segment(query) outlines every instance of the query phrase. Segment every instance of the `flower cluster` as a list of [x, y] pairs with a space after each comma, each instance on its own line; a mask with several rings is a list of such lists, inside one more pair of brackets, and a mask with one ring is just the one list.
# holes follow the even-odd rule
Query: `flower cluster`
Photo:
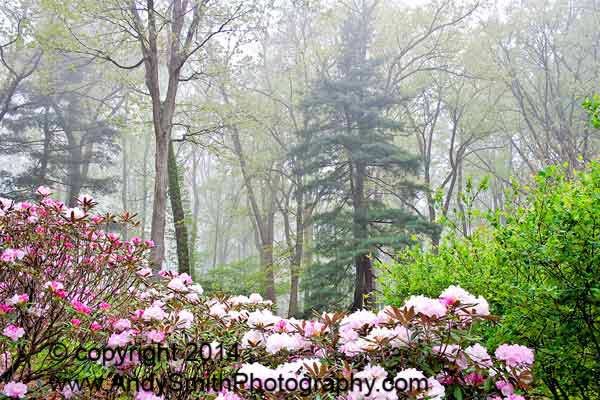
[[[189, 275], [166, 271], [155, 273], [149, 268], [144, 254], [153, 244], [136, 237], [126, 240], [107, 230], [116, 223], [129, 223], [129, 216], [93, 215], [94, 200], [87, 196], [80, 200], [80, 207], [70, 209], [49, 197], [49, 190], [40, 188], [40, 203], [16, 203], [0, 199], [0, 373], [5, 383], [0, 391], [8, 398], [23, 398], [30, 394], [50, 398], [98, 398], [103, 388], [82, 387], [78, 389], [57, 387], [51, 382], [101, 375], [138, 382], [150, 375], [156, 383], [175, 373], [188, 377], [231, 376], [241, 374], [255, 378], [237, 387], [219, 390], [192, 385], [125, 386], [111, 387], [111, 398], [133, 398], [138, 400], [195, 399], [241, 400], [259, 397], [277, 399], [304, 398], [334, 398], [341, 400], [443, 399], [449, 393], [466, 398], [522, 399], [532, 383], [531, 366], [535, 357], [530, 349], [517, 345], [500, 345], [492, 355], [469, 333], [473, 325], [491, 319], [487, 302], [455, 286], [449, 287], [436, 299], [419, 296], [408, 298], [402, 307], [388, 306], [377, 312], [369, 311], [324, 313], [309, 320], [279, 317], [273, 313], [273, 305], [257, 294], [246, 296], [206, 296]], [[175, 359], [167, 359], [148, 364], [135, 353], [120, 362], [103, 363], [78, 357], [78, 349], [91, 344], [113, 349], [131, 346], [159, 344], [185, 350]], [[331, 381], [365, 382], [333, 392], [324, 384], [309, 392], [290, 386], [268, 389], [266, 382], [279, 380]], [[421, 381], [424, 385], [414, 388], [397, 382]], [[57, 342], [63, 350], [59, 360], [52, 351]], [[199, 349], [189, 343], [208, 343], [196, 356]], [[386, 382], [391, 382], [392, 390], [384, 389]]]

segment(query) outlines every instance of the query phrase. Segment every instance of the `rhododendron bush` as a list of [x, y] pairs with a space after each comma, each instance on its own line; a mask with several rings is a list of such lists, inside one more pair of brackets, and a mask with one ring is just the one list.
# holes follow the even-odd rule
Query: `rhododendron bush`
[[[144, 254], [153, 244], [135, 237], [126, 240], [106, 230], [111, 226], [131, 223], [129, 216], [95, 215], [93, 199], [82, 197], [78, 208], [69, 209], [49, 196], [49, 190], [39, 188], [39, 203], [0, 201], [0, 365], [2, 395], [9, 398], [36, 398], [235, 399], [265, 398], [398, 399], [490, 398], [519, 400], [532, 384], [533, 351], [523, 346], [503, 344], [489, 353], [470, 332], [474, 324], [492, 323], [486, 300], [451, 285], [437, 299], [414, 295], [400, 307], [386, 307], [377, 312], [368, 311], [323, 313], [310, 320], [283, 319], [274, 314], [272, 304], [257, 295], [207, 297], [188, 275], [164, 271], [153, 275]], [[202, 386], [201, 379], [248, 376], [230, 387]], [[268, 385], [275, 382], [312, 382], [311, 386]], [[418, 387], [403, 384], [413, 381], [424, 383]]]

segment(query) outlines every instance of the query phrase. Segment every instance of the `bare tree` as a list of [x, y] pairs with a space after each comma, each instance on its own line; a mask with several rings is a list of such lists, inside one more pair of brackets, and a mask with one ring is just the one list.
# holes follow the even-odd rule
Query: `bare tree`
[[[107, 0], [98, 2], [91, 10], [83, 8], [80, 13], [89, 18], [89, 23], [84, 30], [76, 28], [75, 22], [67, 21], [67, 16], [61, 15], [74, 42], [69, 50], [92, 55], [125, 70], [132, 70], [144, 65], [144, 81], [150, 98], [155, 142], [155, 172], [153, 208], [151, 226], [151, 237], [155, 244], [152, 254], [153, 268], [160, 269], [165, 256], [165, 233], [169, 160], [169, 149], [178, 92], [181, 83], [192, 80], [201, 75], [197, 68], [201, 67], [202, 52], [206, 45], [217, 35], [234, 32], [241, 24], [242, 19], [256, 10], [255, 3], [245, 1], [214, 3], [207, 1], [172, 0], [166, 1], [142, 0], [129, 0], [125, 2]], [[179, 267], [182, 272], [189, 271], [188, 242], [183, 223], [175, 217], [175, 228], [177, 236]], [[103, 32], [109, 32], [115, 41], [102, 49], [94, 46], [89, 31], [96, 28]], [[176, 211], [182, 209], [182, 205], [177, 202], [177, 193], [171, 204]], [[134, 43], [139, 50], [140, 58], [132, 60]], [[177, 191], [179, 187], [173, 187], [171, 191]], [[123, 56], [124, 49], [129, 52]]]
[[36, 46], [32, 49], [24, 45], [24, 26], [28, 19], [28, 10], [15, 10], [10, 8], [8, 4], [0, 7], [0, 18], [8, 20], [12, 26], [17, 26], [14, 34], [4, 37], [0, 37], [0, 63], [4, 71], [0, 73], [1, 80], [0, 81], [0, 123], [11, 108], [18, 107], [11, 103], [20, 84], [33, 74], [38, 67], [42, 57], [42, 50]]

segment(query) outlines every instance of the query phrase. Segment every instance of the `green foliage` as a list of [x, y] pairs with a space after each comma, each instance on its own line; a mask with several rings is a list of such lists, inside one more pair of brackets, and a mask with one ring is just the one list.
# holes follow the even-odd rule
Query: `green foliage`
[[243, 294], [248, 295], [252, 293], [257, 293], [261, 292], [264, 279], [264, 275], [257, 260], [253, 258], [250, 258], [223, 265], [219, 265], [200, 275], [199, 282], [208, 294], [219, 293], [234, 294], [232, 295]]
[[587, 110], [589, 117], [590, 125], [595, 128], [600, 129], [600, 96], [595, 95], [590, 98], [586, 98], [583, 103], [583, 108]]
[[570, 175], [566, 167], [550, 167], [540, 172], [523, 205], [514, 207], [486, 216], [490, 226], [479, 227], [470, 237], [460, 237], [453, 232], [443, 239], [436, 253], [416, 246], [402, 254], [402, 261], [394, 265], [381, 267], [386, 271], [381, 279], [385, 298], [392, 302], [411, 294], [422, 293], [433, 295], [450, 284], [457, 284], [469, 291], [485, 297], [489, 301], [494, 314], [504, 316], [497, 331], [486, 330], [482, 333], [492, 345], [502, 341], [519, 341], [536, 349], [536, 374], [545, 384], [547, 395], [551, 394], [556, 398], [596, 398], [600, 390], [600, 251], [600, 165], [592, 162], [587, 169]]

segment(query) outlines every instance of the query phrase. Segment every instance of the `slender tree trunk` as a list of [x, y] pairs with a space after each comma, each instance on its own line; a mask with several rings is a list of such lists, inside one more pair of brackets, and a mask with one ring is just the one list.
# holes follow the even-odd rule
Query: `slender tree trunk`
[[200, 198], [198, 176], [198, 155], [194, 150], [192, 160], [192, 185], [193, 195], [192, 218], [191, 230], [190, 245], [190, 268], [192, 273], [192, 277], [195, 278], [195, 274], [197, 267], [196, 253], [195, 251], [198, 233], [198, 220], [200, 209]]
[[288, 317], [293, 317], [298, 315], [299, 311], [299, 287], [300, 273], [302, 264], [304, 240], [303, 241], [304, 231], [304, 189], [301, 180], [301, 176], [297, 175], [296, 200], [296, 238], [294, 256], [291, 265], [290, 297], [289, 304]]
[[462, 162], [459, 162], [457, 172], [458, 187], [457, 198], [457, 206], [461, 214], [461, 223], [464, 237], [469, 237], [468, 224], [466, 212], [463, 202], [462, 197], [464, 195], [463, 188], [463, 169]]
[[215, 268], [217, 264], [218, 254], [218, 249], [219, 237], [220, 231], [219, 233], [220, 223], [220, 213], [217, 213], [216, 218], [215, 224], [215, 228], [213, 242], [213, 255], [212, 266], [213, 270]]
[[145, 240], [146, 236], [146, 225], [148, 213], [148, 199], [149, 195], [148, 190], [148, 161], [150, 149], [150, 135], [147, 133], [144, 137], [143, 169], [142, 182], [142, 216], [141, 231], [141, 235]]
[[[356, 163], [355, 169], [354, 180], [353, 200], [354, 204], [353, 229], [353, 234], [356, 245], [363, 246], [368, 238], [368, 231], [367, 208], [364, 193], [364, 184], [366, 173], [366, 167], [361, 163]], [[364, 251], [355, 256], [355, 263], [356, 275], [354, 299], [350, 309], [357, 310], [366, 307], [370, 307], [374, 302], [371, 296], [374, 288], [373, 274], [371, 262], [368, 252]]]
[[263, 256], [262, 263], [265, 274], [265, 294], [266, 298], [276, 303], [275, 283], [275, 279], [273, 257], [274, 230], [275, 206], [275, 188], [271, 184], [271, 191], [269, 199], [268, 198], [269, 204], [266, 213], [265, 233], [262, 242], [262, 252]]
[[170, 200], [174, 223], [175, 230], [178, 261], [178, 272], [190, 274], [189, 260], [188, 237], [187, 227], [185, 219], [185, 215], [179, 181], [179, 177], [176, 158], [174, 150], [173, 142], [169, 140], [168, 151], [169, 192]]
[[79, 143], [71, 142], [69, 144], [70, 155], [68, 177], [68, 198], [67, 202], [70, 207], [77, 207], [78, 200], [82, 185], [81, 166], [83, 162], [82, 157], [82, 150]]
[[155, 174], [152, 219], [151, 226], [151, 238], [155, 246], [152, 250], [152, 255], [153, 267], [156, 271], [162, 269], [162, 265], [165, 255], [165, 245], [164, 241], [165, 235], [166, 211], [166, 192], [168, 185], [168, 158], [169, 136], [159, 129], [156, 135]]
[[251, 208], [259, 242], [262, 268], [264, 273], [264, 277], [265, 297], [275, 303], [276, 301], [274, 276], [273, 265], [273, 244], [274, 214], [275, 210], [273, 196], [273, 187], [271, 191], [270, 203], [264, 217], [259, 207], [257, 197], [254, 191], [245, 158], [242, 148], [237, 127], [232, 127], [232, 137], [236, 154], [238, 157], [243, 178]]
[[[313, 235], [314, 234], [312, 221], [310, 221], [310, 210], [305, 206], [303, 217], [303, 234], [302, 232], [303, 240], [303, 257], [302, 261], [304, 276], [309, 276], [310, 271], [313, 261], [313, 253], [312, 249]], [[304, 294], [303, 292], [304, 302], [303, 312], [305, 316], [309, 309], [310, 289], [309, 285], [304, 285]]]
[[[50, 145], [52, 137], [52, 133], [49, 124], [48, 107], [45, 107], [44, 112], [44, 119], [43, 128], [44, 138], [42, 154], [40, 158], [40, 167], [38, 171], [38, 185], [45, 185], [48, 171], [48, 165], [50, 153]], [[35, 188], [32, 189], [35, 190]]]
[[[123, 210], [124, 212], [128, 210], [128, 200], [127, 196], [129, 188], [128, 185], [128, 160], [127, 139], [126, 135], [122, 133], [122, 190], [121, 197]], [[127, 224], [122, 224], [122, 232], [123, 238], [127, 238]]]

